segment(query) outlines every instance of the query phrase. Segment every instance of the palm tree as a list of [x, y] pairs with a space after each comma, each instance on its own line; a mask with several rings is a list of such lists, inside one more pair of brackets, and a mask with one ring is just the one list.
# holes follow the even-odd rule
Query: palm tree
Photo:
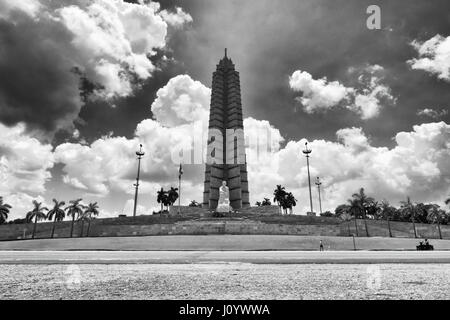
[[26, 216], [27, 223], [28, 222], [32, 222], [34, 218], [34, 224], [32, 236], [32, 239], [34, 239], [38, 220], [42, 220], [46, 219], [46, 214], [43, 212], [49, 210], [45, 207], [42, 207], [42, 202], [38, 202], [34, 199], [32, 202], [34, 206], [33, 210], [28, 212]]
[[292, 214], [292, 207], [295, 206], [297, 201], [291, 192], [289, 192], [286, 196], [285, 202], [286, 200], [287, 207], [290, 211], [290, 214]]
[[356, 199], [348, 199], [348, 212], [349, 214], [354, 216], [354, 218], [356, 234], [357, 238], [359, 236], [357, 224], [357, 218], [359, 213], [360, 215], [361, 211], [361, 207], [359, 201]]
[[168, 193], [168, 202], [169, 206], [173, 205], [175, 203], [179, 196], [178, 192], [178, 188], [174, 188], [172, 186]]
[[89, 203], [84, 212], [85, 215], [88, 215], [88, 224], [87, 235], [86, 234], [87, 238], [89, 235], [91, 223], [93, 216], [98, 216], [99, 214], [99, 207], [97, 203], [97, 202], [93, 203]]
[[351, 235], [350, 226], [350, 221], [352, 220], [352, 216], [347, 212], [342, 212], [339, 216], [339, 218], [346, 222], [348, 231], [348, 235], [350, 236]]
[[411, 201], [409, 196], [408, 196], [406, 201], [401, 201], [401, 207], [400, 209], [403, 216], [408, 218], [409, 216], [411, 219], [413, 224], [414, 234], [415, 238], [417, 238], [417, 233], [415, 223], [415, 213], [416, 209], [414, 204]]
[[161, 213], [162, 215], [163, 210], [164, 200], [167, 192], [161, 187], [161, 191], [160, 189], [157, 193], [157, 203], [160, 203], [161, 205], [160, 215]]
[[258, 201], [254, 204], [259, 207], [263, 204], [259, 201]]
[[286, 195], [286, 193], [285, 188], [280, 185], [277, 185], [276, 189], [275, 189], [273, 194], [274, 196], [274, 202], [277, 202], [280, 209], [280, 214], [282, 214], [282, 202], [283, 202]]
[[201, 204], [196, 201], [197, 200], [192, 200], [188, 206], [191, 207], [201, 207]]
[[[80, 222], [81, 220], [81, 226], [79, 238], [83, 236], [84, 226], [85, 221], [89, 221], [90, 219], [90, 215], [84, 211], [78, 216], [78, 217], [77, 221]], [[81, 208], [85, 209], [88, 207], [84, 206]]]
[[162, 201], [165, 208], [165, 211], [168, 212], [169, 212], [169, 208], [171, 203], [170, 198], [168, 192], [166, 192], [163, 197]]
[[381, 217], [386, 219], [388, 227], [389, 233], [389, 237], [392, 237], [392, 234], [390, 222], [390, 217], [392, 214], [392, 209], [394, 209], [394, 208], [390, 206], [389, 202], [387, 200], [383, 200], [379, 208], [380, 209]]
[[285, 196], [281, 201], [281, 205], [285, 215], [286, 213], [287, 215], [288, 202], [286, 198], [287, 196], [287, 194], [285, 194]]
[[78, 218], [83, 212], [83, 208], [85, 207], [81, 204], [79, 203], [83, 200], [81, 198], [79, 199], [69, 201], [70, 205], [64, 209], [67, 211], [67, 215], [72, 217], [72, 219], [70, 235], [71, 239], [73, 236], [73, 232], [74, 222], [76, 217]]
[[47, 217], [48, 220], [53, 220], [52, 232], [51, 233], [51, 238], [54, 238], [54, 233], [57, 220], [58, 222], [61, 221], [65, 218], [65, 212], [61, 207], [65, 205], [64, 201], [59, 202], [55, 199], [53, 199], [54, 205], [54, 207], [48, 212]]
[[364, 188], [360, 188], [359, 192], [352, 195], [352, 198], [357, 200], [358, 201], [361, 208], [361, 212], [363, 213], [363, 218], [365, 225], [366, 232], [366, 236], [369, 237], [368, 227], [367, 225], [366, 216], [368, 208], [373, 205], [375, 201], [372, 197], [368, 197], [364, 192]]
[[366, 214], [369, 218], [370, 219], [375, 219], [379, 218], [377, 216], [380, 208], [380, 204], [376, 201], [374, 199], [374, 202], [373, 202], [366, 207]]
[[427, 219], [431, 204], [417, 203], [415, 205], [415, 221], [421, 223], [427, 223], [429, 222], [428, 219]]
[[441, 226], [440, 228], [441, 222], [445, 220], [447, 215], [445, 211], [441, 209], [439, 205], [435, 204], [431, 204], [429, 205], [428, 206], [428, 210], [427, 221], [430, 223], [436, 223], [438, 227], [438, 230], [440, 239], [442, 239]]
[[3, 202], [3, 197], [0, 197], [0, 224], [4, 223], [8, 218], [9, 213], [11, 208], [12, 208], [11, 205], [8, 204]]
[[271, 204], [271, 202], [269, 198], [264, 198], [264, 199], [261, 204], [263, 206], [270, 206]]
[[336, 207], [335, 211], [335, 215], [339, 217], [340, 216], [344, 214], [349, 214], [350, 208], [351, 207], [347, 204], [343, 204]]

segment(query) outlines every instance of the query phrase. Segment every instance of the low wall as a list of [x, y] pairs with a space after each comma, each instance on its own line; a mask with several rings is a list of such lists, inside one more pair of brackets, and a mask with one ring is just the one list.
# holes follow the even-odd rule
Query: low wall
[[[178, 215], [179, 213], [184, 216], [201, 215], [201, 216], [205, 215], [209, 213], [209, 210], [204, 208], [199, 207], [179, 206], [174, 205], [169, 207], [169, 215], [174, 216], [174, 215]], [[179, 210], [180, 207], [180, 212]]]
[[[102, 228], [112, 226], [120, 227], [133, 225], [136, 226], [160, 224], [164, 225], [169, 224], [173, 224], [177, 222], [189, 220], [193, 218], [200, 218], [200, 215], [194, 216], [183, 216], [177, 215], [173, 216], [161, 215], [150, 215], [131, 217], [93, 219], [91, 223], [91, 231], [93, 227]], [[6, 224], [0, 225], [0, 240], [11, 239], [31, 239], [34, 226], [33, 222], [27, 224]], [[50, 238], [53, 222], [37, 222], [35, 238]], [[71, 221], [56, 222], [55, 231], [55, 237], [70, 237]], [[82, 224], [80, 222], [74, 222], [73, 237], [80, 237]], [[88, 224], [86, 221], [83, 230], [83, 235], [86, 235]]]
[[112, 226], [91, 226], [90, 236], [137, 236], [160, 235], [198, 235], [221, 234], [255, 234], [276, 235], [310, 235], [337, 236], [342, 234], [341, 227], [334, 225], [295, 225], [269, 224], [257, 222], [230, 221], [216, 222], [203, 222], [181, 222], [173, 224], [164, 224], [144, 225], [138, 226], [134, 225]]
[[[251, 207], [242, 209], [238, 211], [237, 215], [280, 215], [280, 211], [278, 206], [270, 205], [272, 206], [267, 206]], [[206, 208], [198, 207], [180, 206], [181, 215], [188, 215], [199, 214], [203, 216], [210, 216], [212, 211]], [[175, 205], [169, 207], [169, 215], [177, 215], [179, 206]]]
[[[89, 236], [99, 237], [108, 236], [182, 235], [231, 234], [302, 235], [337, 236], [348, 236], [352, 234], [356, 234], [355, 221], [341, 223], [337, 218], [296, 216], [254, 216], [246, 219], [240, 218], [219, 219], [203, 218], [191, 212], [194, 216], [177, 215], [173, 216], [146, 216], [97, 219], [92, 221], [89, 232]], [[33, 224], [4, 225], [0, 225], [0, 240], [31, 238]], [[390, 237], [386, 221], [375, 220], [366, 220], [370, 237]], [[404, 238], [414, 238], [412, 223], [398, 222], [390, 222], [393, 237]], [[439, 239], [439, 233], [436, 225], [422, 224], [415, 224], [419, 238]], [[70, 237], [71, 221], [65, 221], [56, 224], [55, 237]], [[37, 224], [36, 238], [49, 238], [51, 234], [52, 222]], [[365, 237], [366, 233], [364, 220], [356, 220], [358, 236]], [[441, 225], [441, 231], [443, 239], [450, 239], [450, 225]], [[73, 233], [73, 237], [80, 237], [81, 231], [81, 223], [75, 221]], [[83, 229], [83, 237], [87, 234], [87, 222]]]
[[245, 208], [239, 211], [243, 214], [249, 214], [268, 215], [278, 215], [280, 214], [280, 210], [278, 206], [272, 205], [268, 206], [260, 206]]
[[254, 216], [250, 215], [246, 218], [250, 219], [255, 220], [266, 223], [284, 224], [307, 225], [337, 225], [342, 223], [341, 219], [330, 217], [324, 217], [297, 215], [281, 215], [266, 215], [260, 216], [256, 215]]
[[[92, 221], [88, 235], [94, 237], [119, 236], [138, 236], [161, 235], [189, 235], [196, 234], [200, 235], [215, 234], [255, 234], [278, 235], [313, 235], [334, 236], [343, 235], [342, 231], [339, 225], [303, 225], [285, 224], [265, 223], [254, 221], [220, 221], [219, 219], [216, 221], [182, 221], [174, 223], [140, 224], [106, 224], [99, 221]], [[27, 224], [25, 225], [17, 225], [3, 226], [0, 229], [0, 239], [4, 240], [9, 239], [24, 239], [23, 230], [25, 230], [25, 238], [31, 238], [33, 224]], [[65, 238], [70, 237], [70, 222], [64, 222], [57, 225], [55, 231], [55, 238]], [[51, 234], [51, 223], [40, 223], [37, 227], [35, 238], [49, 238]], [[81, 223], [75, 223], [73, 234], [73, 238], [80, 237], [81, 227]], [[84, 224], [83, 237], [87, 235], [87, 224]]]

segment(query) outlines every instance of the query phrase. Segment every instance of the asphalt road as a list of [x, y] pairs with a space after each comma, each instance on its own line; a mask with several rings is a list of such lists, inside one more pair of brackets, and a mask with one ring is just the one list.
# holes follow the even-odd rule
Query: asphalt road
[[0, 264], [167, 264], [234, 263], [277, 264], [309, 264], [313, 263], [322, 264], [343, 264], [348, 263], [355, 264], [378, 263], [450, 263], [450, 251], [430, 251], [426, 252], [408, 251], [327, 251], [323, 252], [313, 251], [186, 251], [0, 251]]

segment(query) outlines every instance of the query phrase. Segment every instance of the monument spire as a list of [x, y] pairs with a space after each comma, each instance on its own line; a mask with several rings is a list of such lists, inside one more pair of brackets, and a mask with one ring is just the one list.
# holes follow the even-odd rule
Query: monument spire
[[205, 172], [203, 206], [214, 211], [218, 207], [220, 195], [219, 189], [224, 185], [229, 188], [229, 203], [233, 210], [237, 210], [250, 206], [249, 197], [246, 159], [245, 154], [245, 143], [243, 121], [239, 72], [235, 70], [234, 64], [227, 56], [227, 47], [224, 51], [225, 56], [220, 60], [213, 74], [211, 96], [207, 153], [207, 161], [205, 167]]

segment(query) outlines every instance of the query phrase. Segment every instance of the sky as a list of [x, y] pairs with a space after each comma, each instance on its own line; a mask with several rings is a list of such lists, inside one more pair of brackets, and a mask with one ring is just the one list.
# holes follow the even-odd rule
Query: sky
[[[361, 187], [378, 200], [386, 199], [396, 206], [409, 195], [414, 202], [435, 202], [442, 205], [450, 193], [450, 3], [446, 0], [422, 1], [418, 0], [376, 1], [354, 0], [287, 0], [275, 2], [266, 0], [224, 1], [198, 0], [147, 1], [99, 0], [54, 1], [50, 0], [0, 0], [0, 194], [12, 207], [10, 219], [24, 217], [34, 198], [50, 206], [53, 198], [66, 201], [81, 197], [85, 203], [98, 202], [104, 216], [132, 213], [137, 162], [135, 154], [141, 143], [145, 151], [142, 166], [138, 214], [148, 214], [157, 209], [156, 191], [161, 188], [178, 187], [178, 162], [184, 162], [181, 203], [187, 204], [192, 200], [202, 202], [204, 163], [188, 164], [177, 152], [200, 146], [200, 156], [208, 120], [212, 74], [226, 47], [240, 75], [245, 132], [248, 140], [257, 139], [247, 145], [250, 199], [252, 204], [272, 195], [276, 185], [281, 184], [298, 199], [295, 214], [305, 214], [309, 207], [306, 160], [302, 153], [306, 140], [312, 150], [310, 161], [312, 178], [321, 177], [323, 209], [332, 211]], [[369, 29], [366, 23], [371, 14], [366, 11], [371, 4], [380, 7], [380, 29]], [[318, 191], [313, 188], [313, 205], [318, 210]]]

